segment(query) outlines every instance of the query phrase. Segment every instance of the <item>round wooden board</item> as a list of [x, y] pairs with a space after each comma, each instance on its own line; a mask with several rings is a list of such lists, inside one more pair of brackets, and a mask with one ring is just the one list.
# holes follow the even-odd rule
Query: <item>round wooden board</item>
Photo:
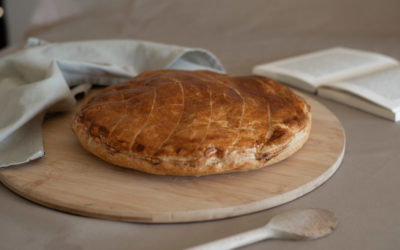
[[85, 151], [71, 131], [72, 112], [47, 118], [43, 125], [45, 157], [20, 166], [0, 169], [0, 179], [3, 184], [23, 197], [48, 207], [68, 212], [87, 216], [127, 221], [161, 223], [199, 221], [230, 217], [255, 212], [276, 206], [295, 199], [311, 191], [326, 181], [337, 169], [343, 157], [345, 145], [345, 136], [342, 126], [335, 116], [325, 107], [314, 99], [302, 95], [312, 107], [313, 123], [310, 138], [302, 149], [289, 158], [279, 163], [262, 169], [246, 172], [200, 177], [188, 177], [156, 176], [114, 166], [103, 161]]

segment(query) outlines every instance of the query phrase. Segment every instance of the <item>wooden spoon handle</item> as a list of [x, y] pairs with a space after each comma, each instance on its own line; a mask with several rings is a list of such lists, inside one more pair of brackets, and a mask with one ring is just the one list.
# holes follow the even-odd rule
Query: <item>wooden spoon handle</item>
[[269, 238], [274, 238], [274, 232], [266, 227], [263, 227], [251, 230], [245, 232], [230, 236], [217, 240], [207, 243], [190, 248], [185, 250], [212, 250], [231, 249], [243, 246], [249, 244], [253, 243]]

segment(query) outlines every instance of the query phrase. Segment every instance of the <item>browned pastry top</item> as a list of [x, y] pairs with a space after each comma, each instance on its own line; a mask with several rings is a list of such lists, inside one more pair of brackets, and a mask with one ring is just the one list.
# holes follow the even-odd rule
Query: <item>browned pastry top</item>
[[84, 130], [97, 144], [101, 143], [110, 154], [122, 153], [134, 157], [150, 160], [156, 165], [163, 161], [195, 161], [212, 157], [216, 159], [221, 159], [233, 154], [238, 155], [251, 153], [255, 159], [266, 162], [284, 149], [276, 145], [287, 145], [296, 133], [304, 130], [310, 123], [310, 108], [306, 102], [286, 87], [268, 78], [257, 76], [231, 76], [208, 71], [159, 70], [143, 73], [130, 81], [108, 87], [92, 99], [77, 112], [73, 126], [73, 130]]

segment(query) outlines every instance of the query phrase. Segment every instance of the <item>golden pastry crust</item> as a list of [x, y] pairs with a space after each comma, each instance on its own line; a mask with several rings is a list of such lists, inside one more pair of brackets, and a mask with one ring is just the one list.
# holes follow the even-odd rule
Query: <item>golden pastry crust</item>
[[284, 86], [268, 78], [257, 76], [232, 76], [206, 71], [159, 70], [141, 74], [130, 81], [107, 87], [83, 106], [75, 115], [72, 128], [84, 148], [104, 160], [116, 165], [149, 173], [164, 175], [196, 176], [243, 171], [261, 168], [285, 159], [301, 148], [308, 138], [311, 127], [311, 108], [303, 99]]

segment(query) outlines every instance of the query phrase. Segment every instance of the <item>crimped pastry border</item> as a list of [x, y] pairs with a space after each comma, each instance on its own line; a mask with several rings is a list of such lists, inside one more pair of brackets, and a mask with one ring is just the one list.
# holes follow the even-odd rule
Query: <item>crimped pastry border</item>
[[[121, 151], [117, 152], [111, 149], [101, 142], [99, 138], [91, 136], [84, 124], [74, 120], [72, 128], [79, 140], [82, 146], [88, 151], [100, 158], [115, 165], [157, 175], [192, 176], [200, 176], [236, 172], [240, 172], [258, 169], [276, 163], [289, 157], [301, 148], [306, 142], [309, 137], [311, 129], [311, 110], [307, 115], [307, 120], [306, 124], [301, 131], [295, 132], [291, 140], [286, 144], [280, 145], [270, 153], [275, 156], [270, 159], [257, 159], [254, 151], [246, 152], [234, 152], [217, 161], [212, 161], [212, 158], [201, 157], [197, 159], [188, 159], [185, 157], [146, 157], [142, 155], [125, 152]], [[268, 149], [264, 149], [267, 155], [269, 153]]]

